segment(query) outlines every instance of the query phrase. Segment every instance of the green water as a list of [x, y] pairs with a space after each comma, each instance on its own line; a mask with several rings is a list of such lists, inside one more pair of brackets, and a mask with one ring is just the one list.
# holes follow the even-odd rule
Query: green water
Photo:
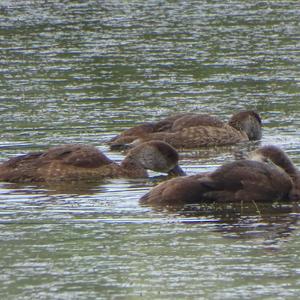
[[[77, 1], [1, 0], [0, 6], [0, 159], [62, 143], [77, 142], [93, 144], [114, 160], [121, 161], [123, 154], [109, 151], [106, 142], [123, 129], [138, 123], [179, 112], [195, 111], [213, 114], [227, 120], [235, 110], [255, 109], [262, 115], [264, 128], [262, 144], [276, 144], [288, 152], [296, 164], [300, 168], [300, 54], [299, 50], [300, 6], [299, 1], [127, 1]], [[296, 204], [234, 206], [220, 209], [206, 208], [181, 211], [160, 211], [140, 205], [138, 199], [156, 183], [151, 180], [126, 180], [120, 179], [91, 184], [41, 186], [0, 183], [0, 299], [258, 299], [298, 299], [300, 295], [300, 246], [299, 209]], [[181, 153], [181, 166], [189, 174], [213, 170], [226, 161], [233, 159], [232, 149], [197, 149]], [[247, 150], [251, 145], [236, 146]]]

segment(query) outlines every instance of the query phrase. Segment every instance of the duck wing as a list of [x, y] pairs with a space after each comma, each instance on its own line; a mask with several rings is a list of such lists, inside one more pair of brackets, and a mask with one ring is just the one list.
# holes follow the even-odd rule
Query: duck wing
[[175, 120], [172, 126], [172, 131], [174, 132], [182, 130], [189, 127], [204, 126], [219, 127], [223, 127], [225, 124], [220, 120], [216, 117], [206, 114], [193, 114], [191, 113]]
[[16, 168], [24, 164], [26, 164], [31, 163], [35, 161], [45, 153], [43, 152], [30, 152], [30, 153], [11, 158], [4, 162], [3, 162], [1, 166], [3, 167], [10, 168]]
[[55, 161], [64, 164], [71, 165], [76, 167], [95, 168], [101, 167], [101, 166], [113, 163], [113, 162], [94, 146], [77, 144], [72, 144], [68, 145], [64, 145], [56, 147], [51, 148], [41, 156], [40, 155], [40, 160], [44, 163], [51, 162]]
[[[212, 182], [210, 191], [204, 195], [204, 196], [217, 201], [239, 200], [270, 201], [274, 201], [279, 199], [286, 198], [292, 187], [292, 181], [289, 175], [277, 168], [270, 165], [254, 161], [249, 161], [245, 160], [226, 164], [222, 166], [212, 173], [210, 177]], [[229, 196], [232, 199], [228, 199]]]

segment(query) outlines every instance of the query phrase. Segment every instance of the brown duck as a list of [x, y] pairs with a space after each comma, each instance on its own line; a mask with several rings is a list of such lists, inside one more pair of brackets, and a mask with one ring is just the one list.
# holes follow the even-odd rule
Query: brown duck
[[71, 144], [54, 147], [44, 152], [37, 152], [19, 156], [10, 159], [4, 162], [0, 166], [0, 180], [10, 182], [40, 182], [63, 181], [89, 180], [124, 177], [125, 178], [142, 178], [148, 176], [147, 169], [159, 172], [163, 172], [175, 175], [183, 175], [184, 173], [178, 165], [178, 154], [174, 148], [164, 142], [158, 141], [151, 141], [142, 144], [130, 150], [122, 162], [119, 165], [108, 158], [94, 146], [77, 144]]
[[250, 159], [256, 160], [241, 160], [225, 164], [211, 173], [201, 174], [168, 180], [151, 189], [148, 193], [141, 198], [140, 203], [156, 205], [181, 205], [191, 203], [196, 203], [216, 201], [218, 202], [253, 201], [274, 201], [284, 199], [295, 200], [300, 198], [299, 172], [295, 167], [287, 155], [280, 149], [274, 146], [265, 146], [255, 151], [250, 155]]
[[204, 146], [214, 146], [229, 145], [244, 141], [260, 139], [262, 134], [261, 125], [261, 118], [255, 111], [243, 111], [233, 115], [230, 119], [227, 124], [221, 121], [215, 117], [203, 114], [184, 114], [178, 115], [168, 118], [156, 123], [148, 123], [137, 126], [127, 130], [120, 135], [114, 138], [110, 143], [111, 149], [116, 149], [124, 147], [129, 143], [136, 145], [142, 142], [153, 140], [161, 140], [166, 142], [176, 148], [194, 148]]

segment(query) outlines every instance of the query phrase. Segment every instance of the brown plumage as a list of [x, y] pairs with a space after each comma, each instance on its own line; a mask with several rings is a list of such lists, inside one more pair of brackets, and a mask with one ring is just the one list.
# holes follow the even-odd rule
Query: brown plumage
[[[153, 188], [145, 195], [141, 198], [140, 203], [156, 205], [181, 205], [189, 203], [199, 203], [207, 201], [227, 202], [244, 201], [274, 201], [283, 199], [290, 200], [299, 199], [299, 173], [285, 153], [277, 147], [272, 146], [268, 148], [263, 147], [250, 156], [252, 160], [245, 160], [237, 161], [225, 164], [217, 169], [212, 173], [189, 176], [180, 178], [175, 178], [164, 182]], [[272, 161], [272, 163], [265, 163], [266, 159]]]
[[293, 187], [290, 193], [290, 200], [300, 200], [300, 172], [285, 152], [281, 149], [275, 146], [271, 145], [267, 145], [249, 153], [249, 159], [267, 163], [271, 163], [278, 166], [286, 172], [291, 178], [293, 182]]
[[[131, 142], [135, 145], [145, 141], [153, 140], [161, 140], [166, 142], [177, 148], [192, 148], [208, 146], [231, 145], [243, 141], [261, 139], [261, 120], [258, 114], [253, 111], [244, 111], [234, 114], [228, 122], [228, 124], [224, 123], [215, 117], [203, 114], [191, 114], [178, 115], [173, 118], [166, 119], [157, 123], [146, 124], [137, 126], [130, 129], [113, 139], [110, 143], [112, 149], [118, 149]], [[164, 126], [161, 125], [163, 122]]]
[[178, 154], [174, 148], [164, 142], [158, 141], [151, 141], [140, 145], [130, 150], [121, 164], [117, 164], [108, 158], [94, 146], [75, 144], [64, 145], [51, 148], [44, 152], [31, 153], [12, 158], [4, 162], [0, 165], [0, 180], [11, 182], [40, 182], [63, 181], [90, 180], [121, 177], [130, 178], [138, 178], [147, 177], [147, 169], [177, 175], [182, 175], [184, 174], [178, 165]]
[[117, 148], [119, 144], [129, 143], [140, 137], [151, 133], [158, 132], [167, 132], [171, 131], [174, 122], [179, 119], [184, 118], [188, 118], [191, 114], [187, 113], [183, 113], [181, 114], [177, 114], [166, 118], [160, 121], [156, 122], [149, 122], [134, 126], [134, 127], [124, 130], [121, 134], [116, 136], [109, 141], [111, 148]]

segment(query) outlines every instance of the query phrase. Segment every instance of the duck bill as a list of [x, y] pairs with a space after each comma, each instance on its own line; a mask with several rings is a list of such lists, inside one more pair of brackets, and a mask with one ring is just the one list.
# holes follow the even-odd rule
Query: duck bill
[[186, 174], [181, 168], [179, 165], [177, 165], [167, 173], [170, 175], [175, 176], [185, 176]]

